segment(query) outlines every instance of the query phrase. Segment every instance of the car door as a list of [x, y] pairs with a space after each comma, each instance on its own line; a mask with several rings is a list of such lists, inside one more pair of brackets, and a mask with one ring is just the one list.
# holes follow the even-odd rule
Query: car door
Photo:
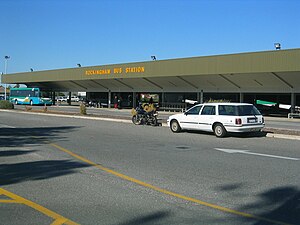
[[216, 110], [216, 106], [214, 105], [206, 105], [202, 108], [198, 121], [198, 126], [199, 130], [208, 131], [212, 131], [212, 124], [213, 124], [215, 120]]
[[198, 127], [199, 113], [202, 107], [202, 105], [197, 105], [191, 108], [186, 112], [185, 112], [183, 117], [181, 121], [180, 121], [182, 129], [186, 129], [193, 130], [198, 129]]

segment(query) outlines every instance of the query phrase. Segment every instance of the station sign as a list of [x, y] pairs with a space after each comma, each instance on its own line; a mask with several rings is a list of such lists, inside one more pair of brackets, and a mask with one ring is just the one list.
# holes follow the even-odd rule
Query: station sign
[[145, 71], [145, 67], [141, 66], [142, 67], [118, 67], [108, 68], [96, 70], [87, 70], [85, 71], [85, 75], [104, 75], [117, 74], [121, 74], [126, 73], [124, 74], [135, 73], [144, 73]]

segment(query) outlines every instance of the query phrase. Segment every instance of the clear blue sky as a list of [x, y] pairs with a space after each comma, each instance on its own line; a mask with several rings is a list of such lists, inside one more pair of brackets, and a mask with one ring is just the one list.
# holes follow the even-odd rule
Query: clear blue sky
[[0, 72], [4, 71], [4, 56], [8, 54], [11, 58], [8, 62], [8, 73], [25, 72], [32, 68], [36, 71], [76, 67], [78, 62], [83, 66], [87, 66], [146, 61], [151, 60], [150, 56], [155, 55], [158, 60], [176, 58], [273, 50], [275, 42], [280, 42], [283, 49], [300, 48], [300, 0], [294, 0], [187, 0], [0, 0], [0, 58]]

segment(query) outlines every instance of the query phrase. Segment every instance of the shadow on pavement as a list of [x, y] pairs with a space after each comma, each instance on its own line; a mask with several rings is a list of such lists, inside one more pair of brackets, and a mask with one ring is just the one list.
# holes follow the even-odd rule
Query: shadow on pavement
[[[235, 133], [227, 133], [225, 137], [222, 138], [233, 138], [231, 137], [238, 138], [257, 138], [266, 137], [266, 136], [268, 132], [263, 131], [261, 132], [253, 132]], [[208, 132], [193, 130], [185, 130], [187, 131], [182, 131], [184, 132], [193, 134], [206, 135], [211, 136], [215, 136], [213, 132]]]
[[41, 161], [27, 162], [11, 164], [0, 164], [0, 185], [5, 185], [18, 183], [26, 181], [37, 180], [47, 179], [70, 174], [78, 172], [75, 170], [82, 168], [89, 167], [89, 165], [82, 163], [76, 162], [69, 160], [44, 160], [46, 161]]
[[[69, 160], [43, 160], [39, 161], [11, 162], [6, 164], [0, 163], [0, 185], [5, 185], [18, 183], [26, 181], [46, 179], [76, 173], [78, 169], [88, 167], [89, 165], [82, 163]], [[0, 128], [0, 157], [10, 157], [13, 159], [14, 156], [29, 154], [38, 151], [36, 150], [28, 150], [24, 149], [25, 146], [40, 145], [44, 145], [45, 142], [53, 139], [58, 140], [64, 139], [64, 137], [59, 134], [70, 132], [80, 127], [70, 126], [64, 126], [60, 127], [44, 127], [22, 128]], [[22, 157], [18, 158], [22, 160]], [[2, 161], [5, 163], [6, 160]], [[8, 149], [13, 148], [15, 149]]]
[[10, 150], [8, 151], [0, 151], [0, 157], [8, 157], [20, 155], [29, 154], [37, 151], [33, 150], [26, 150], [28, 151], [20, 150]]
[[[276, 205], [275, 209], [271, 210], [271, 211], [260, 214], [261, 217], [269, 218], [291, 224], [299, 224], [300, 220], [300, 193], [298, 189], [294, 187], [281, 187], [277, 188], [271, 189], [259, 195], [261, 201], [255, 204], [244, 207], [247, 209], [259, 208], [263, 209], [269, 206]], [[267, 224], [262, 221], [258, 221], [255, 225], [262, 225]]]
[[40, 145], [42, 142], [53, 139], [57, 140], [61, 140], [63, 138], [58, 136], [58, 134], [63, 133], [69, 132], [75, 129], [77, 129], [80, 127], [72, 126], [63, 126], [61, 127], [45, 127], [23, 128], [1, 128], [0, 131], [0, 147], [17, 147], [21, 146], [37, 144]]
[[[259, 200], [251, 204], [245, 205], [236, 210], [243, 212], [251, 214], [251, 211], [260, 211], [261, 213], [254, 215], [264, 218], [288, 224], [299, 224], [300, 218], [300, 192], [297, 187], [289, 186], [282, 186], [284, 187], [272, 188], [263, 192], [258, 195]], [[234, 192], [244, 188], [242, 183], [236, 183], [238, 184], [226, 185], [217, 188], [217, 190], [222, 191]], [[265, 221], [257, 221], [252, 224], [257, 225], [268, 225], [273, 223]], [[245, 219], [243, 220], [252, 221], [254, 219]]]

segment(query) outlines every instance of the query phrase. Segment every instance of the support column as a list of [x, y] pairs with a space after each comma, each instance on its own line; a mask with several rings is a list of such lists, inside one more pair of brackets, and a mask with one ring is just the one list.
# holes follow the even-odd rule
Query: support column
[[111, 92], [109, 89], [108, 94], [108, 108], [111, 108]]
[[291, 113], [294, 113], [295, 111], [296, 101], [296, 97], [295, 93], [291, 93]]
[[197, 92], [197, 103], [200, 103], [200, 94], [201, 93]]
[[52, 105], [55, 105], [56, 103], [56, 94], [54, 90], [52, 93]]
[[138, 107], [136, 105], [136, 92], [133, 92], [132, 97], [133, 108], [134, 108]]
[[71, 97], [72, 93], [70, 92], [69, 92], [68, 104], [71, 105]]
[[203, 90], [201, 90], [200, 95], [200, 103], [202, 104], [204, 101], [204, 95]]
[[240, 92], [240, 98], [239, 96], [240, 103], [243, 103], [244, 101], [244, 94]]
[[90, 92], [86, 92], [86, 102], [88, 103], [90, 100]]

